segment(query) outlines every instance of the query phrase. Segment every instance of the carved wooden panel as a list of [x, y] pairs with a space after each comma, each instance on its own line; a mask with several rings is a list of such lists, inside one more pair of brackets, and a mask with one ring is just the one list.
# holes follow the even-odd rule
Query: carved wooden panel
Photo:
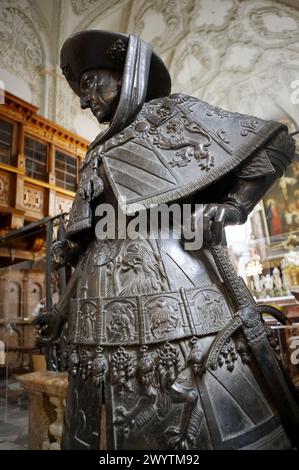
[[62, 195], [61, 195], [57, 193], [55, 199], [55, 214], [63, 213], [66, 212], [66, 213], [70, 211], [72, 205], [73, 199], [73, 198]]
[[0, 284], [0, 317], [7, 318], [21, 318], [23, 309], [22, 295], [23, 287], [22, 289], [24, 274], [20, 271], [15, 271], [1, 270], [2, 280]]
[[[31, 323], [34, 315], [38, 314], [40, 302], [45, 297], [45, 273], [36, 270], [28, 270], [8, 269], [0, 269], [0, 338], [4, 341], [6, 346], [13, 349], [8, 354], [9, 365], [13, 368], [28, 365], [28, 355], [27, 348], [34, 348], [35, 344], [35, 338], [34, 327]], [[10, 327], [6, 321], [10, 322]]]
[[9, 206], [10, 204], [10, 178], [9, 174], [4, 172], [0, 172], [0, 205], [3, 206]]
[[40, 282], [37, 282], [33, 279], [28, 282], [27, 297], [27, 305], [24, 307], [26, 308], [25, 317], [26, 319], [30, 319], [32, 318], [32, 314], [37, 308], [40, 301], [42, 297], [42, 286]]
[[13, 280], [8, 281], [7, 289], [6, 302], [9, 307], [9, 317], [12, 318], [21, 318], [22, 314], [22, 292], [21, 285], [20, 283]]
[[31, 212], [35, 214], [34, 215], [38, 214], [42, 217], [44, 214], [44, 189], [40, 189], [36, 187], [27, 185], [25, 183], [24, 190], [24, 209], [25, 207], [27, 213]]

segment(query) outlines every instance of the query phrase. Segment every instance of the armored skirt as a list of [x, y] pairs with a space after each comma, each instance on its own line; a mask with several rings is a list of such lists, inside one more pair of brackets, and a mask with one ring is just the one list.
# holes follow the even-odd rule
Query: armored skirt
[[[101, 432], [107, 433], [107, 449], [286, 449], [291, 447], [267, 388], [242, 335], [237, 334], [222, 348], [216, 369], [203, 368], [205, 356], [214, 337], [232, 318], [233, 309], [227, 292], [209, 252], [205, 250], [186, 252], [179, 240], [123, 240], [105, 241], [95, 240], [90, 243], [78, 270], [77, 291], [70, 303], [70, 315], [67, 328], [70, 378], [62, 443], [62, 449], [100, 449]], [[102, 403], [106, 407], [106, 421], [101, 424]]]

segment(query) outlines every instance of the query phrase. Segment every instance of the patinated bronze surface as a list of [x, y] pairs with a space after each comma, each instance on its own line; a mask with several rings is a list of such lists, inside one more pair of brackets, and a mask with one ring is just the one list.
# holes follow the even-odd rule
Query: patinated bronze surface
[[[67, 341], [68, 363], [70, 380], [62, 445], [64, 449], [99, 449], [101, 423], [101, 403], [106, 400], [108, 449], [288, 449], [295, 445], [298, 428], [298, 407], [270, 344], [261, 315], [265, 310], [282, 319], [275, 309], [258, 309], [241, 279], [236, 276], [220, 245], [225, 225], [243, 223], [252, 209], [276, 179], [282, 175], [294, 155], [294, 143], [282, 124], [226, 111], [184, 94], [170, 95], [170, 80], [167, 70], [150, 46], [137, 38], [100, 31], [84, 31], [68, 39], [62, 48], [61, 59], [62, 70], [74, 91], [80, 96], [82, 108], [89, 107], [99, 122], [108, 122], [109, 126], [91, 144], [81, 171], [79, 184], [66, 231], [67, 241], [53, 246], [54, 260], [58, 266], [68, 263], [76, 267], [60, 301], [44, 319], [52, 328], [52, 337], [58, 337], [64, 324]], [[96, 239], [95, 230], [97, 220], [95, 209], [99, 203], [119, 204], [130, 218], [141, 202], [146, 209], [159, 203], [204, 204], [204, 248], [196, 251], [186, 251], [181, 239]], [[195, 211], [193, 221], [195, 228], [199, 217]]]

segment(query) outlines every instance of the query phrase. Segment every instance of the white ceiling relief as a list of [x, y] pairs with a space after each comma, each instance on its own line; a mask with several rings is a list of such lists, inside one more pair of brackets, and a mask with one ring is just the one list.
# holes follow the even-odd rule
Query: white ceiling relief
[[197, 35], [190, 34], [177, 47], [172, 58], [170, 66], [171, 75], [176, 78], [173, 84], [174, 91], [177, 91], [193, 93], [199, 88], [209, 83], [211, 79], [215, 76], [218, 56], [217, 52], [207, 40], [203, 48], [201, 38]]
[[126, 32], [127, 26], [125, 19], [124, 11], [126, 11], [129, 4], [128, 0], [115, 1], [114, 3], [111, 1], [110, 7], [105, 9], [103, 4], [98, 8], [101, 8], [101, 12], [96, 15], [90, 15], [85, 18], [83, 22], [82, 21], [77, 29], [81, 30], [84, 29], [102, 29], [106, 30], [122, 32]]
[[[11, 90], [18, 89], [20, 79], [30, 88], [31, 94], [31, 101], [39, 102], [41, 98], [42, 87], [43, 85], [40, 73], [45, 63], [45, 58], [46, 52], [38, 27], [35, 23], [27, 2], [23, 1], [20, 6], [15, 2], [2, 2], [0, 8], [0, 42], [1, 40], [0, 54], [1, 68], [9, 72], [11, 79], [7, 85]], [[16, 76], [15, 83], [12, 82]]]
[[236, 0], [201, 0], [200, 2], [196, 1], [194, 9], [196, 12], [196, 14], [192, 16], [191, 26], [192, 30], [194, 29], [203, 31], [203, 29], [220, 30], [224, 28], [228, 25], [234, 14], [237, 8], [237, 4]]
[[133, 3], [134, 7], [130, 16], [130, 20], [128, 24], [128, 32], [132, 32], [140, 36], [146, 41], [151, 42], [156, 50], [161, 54], [171, 48], [175, 47], [188, 29], [188, 16], [193, 3], [193, 0], [184, 0], [180, 1], [174, 0], [145, 0], [141, 1], [135, 0]]
[[299, 128], [299, 106], [291, 102], [292, 82], [299, 78], [299, 5], [288, 0], [82, 0], [1, 0], [0, 5], [0, 74], [17, 94], [23, 85], [24, 96], [31, 97], [31, 101], [40, 108], [41, 113], [92, 140], [100, 128], [92, 115], [80, 109], [79, 101], [68, 86], [59, 69], [59, 51], [66, 36], [83, 29], [105, 29], [140, 35], [145, 40], [152, 43], [156, 52], [161, 56], [169, 69], [173, 82], [173, 91], [189, 93], [199, 98], [228, 109], [274, 119], [287, 120]]
[[271, 46], [275, 46], [275, 45], [298, 41], [299, 35], [299, 16], [297, 12], [291, 11], [294, 10], [286, 7], [283, 9], [279, 6], [275, 6], [275, 2], [271, 2], [273, 6], [257, 7], [256, 9], [252, 5], [249, 12], [249, 23], [253, 31], [257, 33], [259, 40], [260, 40]]
[[223, 60], [223, 66], [224, 70], [228, 71], [243, 72], [250, 72], [254, 66], [261, 54], [261, 49], [253, 45], [242, 43], [235, 43], [229, 46]]
[[81, 15], [87, 11], [92, 7], [101, 2], [103, 3], [103, 0], [71, 0], [71, 4], [73, 12], [77, 15]]

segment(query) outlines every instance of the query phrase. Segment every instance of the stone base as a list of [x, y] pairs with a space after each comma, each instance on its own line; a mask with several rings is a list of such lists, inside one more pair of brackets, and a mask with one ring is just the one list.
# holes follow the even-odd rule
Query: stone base
[[17, 378], [27, 392], [29, 397], [29, 429], [28, 448], [32, 450], [52, 449], [55, 450], [60, 449], [60, 440], [62, 432], [64, 409], [64, 405], [68, 384], [67, 374], [63, 373], [48, 371], [39, 371], [18, 376]]

